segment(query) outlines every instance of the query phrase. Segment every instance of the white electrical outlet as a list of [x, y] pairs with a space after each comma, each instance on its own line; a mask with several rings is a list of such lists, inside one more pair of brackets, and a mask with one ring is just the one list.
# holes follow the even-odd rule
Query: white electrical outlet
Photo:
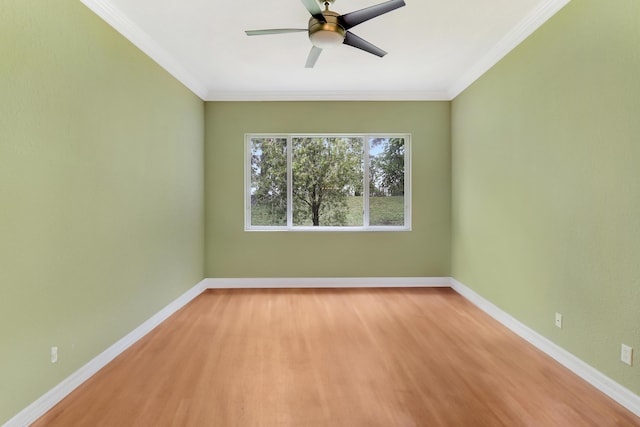
[[58, 348], [57, 346], [53, 346], [52, 348], [51, 346], [51, 352], [50, 357], [51, 355], [51, 363], [56, 363], [58, 359]]
[[621, 355], [620, 357], [622, 362], [630, 366], [632, 366], [633, 353], [633, 348], [622, 343], [621, 348]]
[[562, 314], [557, 312], [555, 314], [555, 326], [559, 328], [562, 328]]

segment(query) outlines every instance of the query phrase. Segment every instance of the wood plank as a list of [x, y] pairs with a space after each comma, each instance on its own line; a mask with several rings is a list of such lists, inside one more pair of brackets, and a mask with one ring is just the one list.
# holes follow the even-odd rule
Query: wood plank
[[209, 290], [201, 295], [100, 371], [41, 418], [34, 426], [362, 426], [640, 426], [640, 419], [486, 315], [449, 288], [411, 289], [311, 289]]

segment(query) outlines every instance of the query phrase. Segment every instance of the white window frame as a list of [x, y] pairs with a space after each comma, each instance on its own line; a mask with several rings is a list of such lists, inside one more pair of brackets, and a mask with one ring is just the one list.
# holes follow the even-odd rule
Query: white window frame
[[[244, 193], [245, 231], [336, 232], [387, 231], [411, 231], [411, 196], [412, 190], [411, 175], [411, 133], [316, 133], [312, 134], [306, 133], [246, 133], [245, 138], [245, 151], [244, 166], [245, 170], [244, 187]], [[363, 204], [363, 226], [301, 226], [293, 225], [293, 216], [292, 139], [297, 138], [324, 138], [322, 137], [333, 138], [345, 137], [350, 138], [364, 138], [364, 145], [363, 157], [364, 161]], [[251, 141], [255, 138], [278, 138], [287, 140], [287, 225], [281, 226], [251, 225]], [[369, 142], [370, 138], [404, 138], [404, 226], [369, 226]]]

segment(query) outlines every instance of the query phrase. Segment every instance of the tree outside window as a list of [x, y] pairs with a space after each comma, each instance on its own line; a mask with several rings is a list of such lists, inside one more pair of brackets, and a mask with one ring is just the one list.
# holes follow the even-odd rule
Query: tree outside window
[[325, 229], [329, 230], [384, 229], [410, 229], [407, 181], [407, 153], [408, 135], [287, 135], [283, 136], [247, 135], [249, 179], [246, 228], [250, 230], [259, 229]]

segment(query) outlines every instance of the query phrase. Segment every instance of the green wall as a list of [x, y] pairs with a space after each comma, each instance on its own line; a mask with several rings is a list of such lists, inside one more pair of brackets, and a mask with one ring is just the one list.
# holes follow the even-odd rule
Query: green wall
[[[452, 103], [452, 276], [539, 332], [637, 394], [640, 393], [640, 371], [619, 362], [621, 342], [640, 350], [640, 67], [640, 3], [636, 0], [575, 0], [568, 5]], [[554, 328], [554, 312], [564, 314], [564, 329]]]
[[[1, 424], [205, 277], [330, 277], [453, 276], [503, 309], [633, 391], [640, 394], [640, 373], [619, 362], [620, 342], [640, 349], [640, 261], [640, 140], [640, 54], [640, 4], [635, 0], [581, 0], [572, 2], [452, 103], [444, 102], [203, 102], [76, 0], [3, 0], [0, 10], [0, 420]], [[412, 232], [243, 232], [244, 134], [250, 132], [410, 132], [412, 136]], [[557, 310], [565, 316], [564, 329], [553, 328], [553, 315]], [[49, 364], [49, 347], [60, 347], [60, 362]]]
[[[201, 280], [203, 276], [203, 175], [204, 103], [78, 1], [1, 0], [0, 15], [0, 425]], [[49, 363], [49, 347], [59, 346], [59, 363]]]
[[[206, 213], [206, 240], [205, 273], [206, 277], [383, 277], [406, 276], [449, 276], [450, 228], [450, 103], [444, 102], [207, 102], [206, 107], [205, 163]], [[244, 133], [304, 132], [308, 133], [407, 132], [412, 133], [412, 232], [244, 232]]]

